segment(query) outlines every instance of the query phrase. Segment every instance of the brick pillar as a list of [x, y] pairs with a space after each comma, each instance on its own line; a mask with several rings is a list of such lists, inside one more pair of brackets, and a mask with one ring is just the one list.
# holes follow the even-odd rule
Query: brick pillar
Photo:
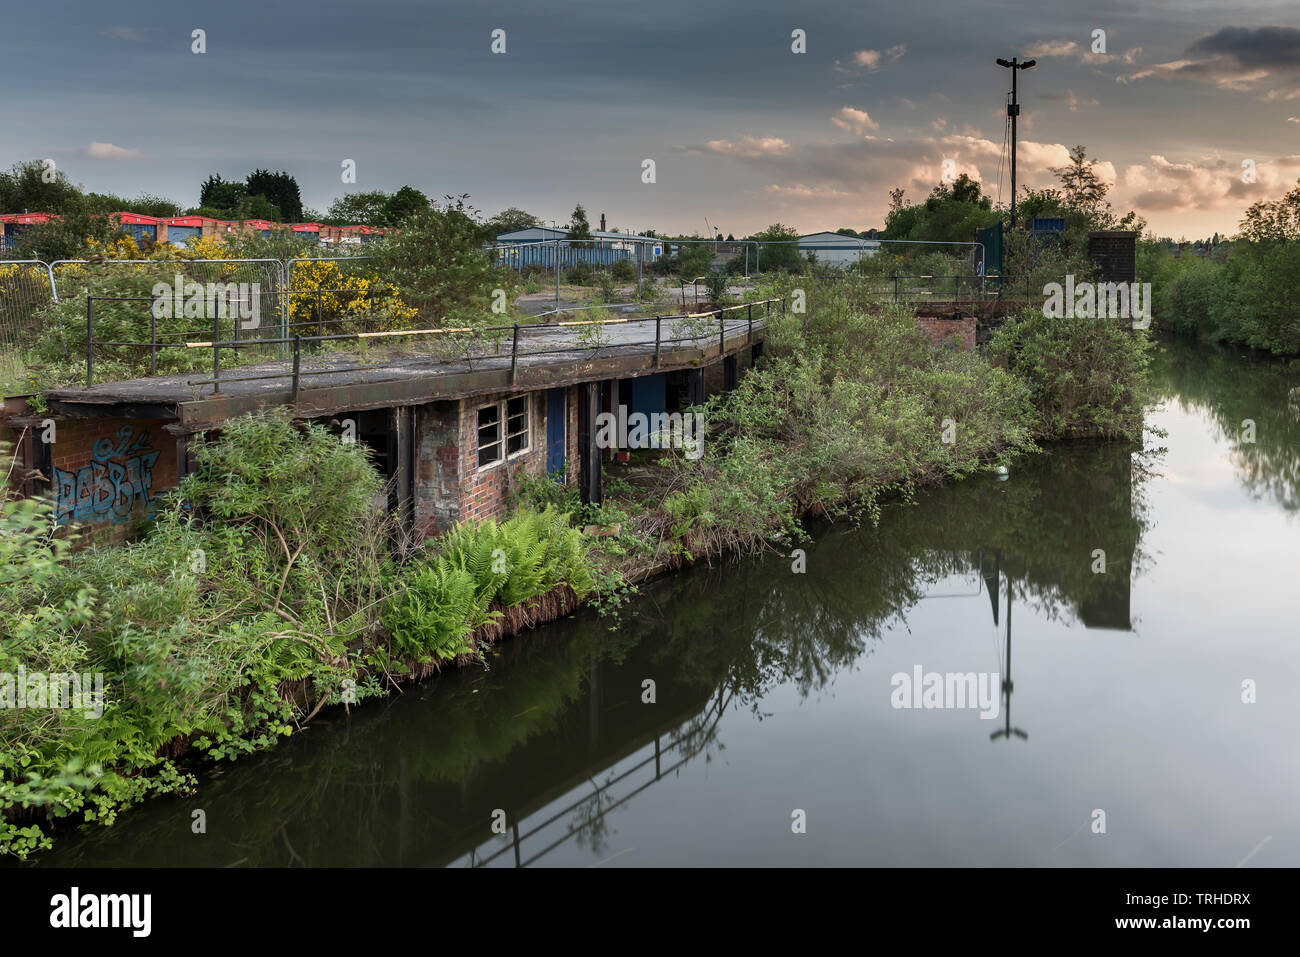
[[1136, 281], [1136, 247], [1137, 231], [1107, 230], [1089, 232], [1088, 258], [1098, 267], [1098, 281], [1131, 283]]

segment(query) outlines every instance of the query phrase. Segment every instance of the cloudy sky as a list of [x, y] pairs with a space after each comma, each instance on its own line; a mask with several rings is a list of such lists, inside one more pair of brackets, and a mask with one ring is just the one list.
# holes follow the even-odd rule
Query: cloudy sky
[[[564, 223], [576, 202], [622, 229], [748, 232], [780, 220], [801, 230], [881, 226], [892, 186], [919, 201], [949, 168], [968, 172], [1005, 201], [1010, 187], [1002, 155], [1009, 73], [992, 62], [998, 57], [1038, 57], [1038, 67], [1021, 74], [1020, 182], [1047, 186], [1070, 145], [1081, 143], [1100, 161], [1117, 209], [1136, 208], [1159, 234], [1190, 238], [1233, 231], [1250, 201], [1277, 196], [1300, 178], [1300, 5], [1272, 0], [1076, 0], [856, 2], [495, 0], [264, 0], [207, 5], [118, 0], [110, 4], [45, 1], [7, 7], [1, 39], [0, 164], [47, 157], [87, 189], [131, 195], [146, 192], [197, 205], [199, 184], [210, 172], [240, 178], [257, 165], [294, 173], [307, 206], [321, 210], [343, 192], [413, 185], [432, 195], [466, 193], [487, 215], [512, 205]], [[356, 185], [341, 182], [343, 161], [356, 161]], [[505, 54], [492, 53], [492, 30], [505, 30]], [[193, 30], [205, 30], [206, 53], [192, 53]], [[792, 52], [794, 30], [805, 31], [806, 53]], [[655, 183], [641, 182], [645, 159], [655, 161]], [[1255, 182], [1243, 182], [1243, 161], [1254, 163]]]

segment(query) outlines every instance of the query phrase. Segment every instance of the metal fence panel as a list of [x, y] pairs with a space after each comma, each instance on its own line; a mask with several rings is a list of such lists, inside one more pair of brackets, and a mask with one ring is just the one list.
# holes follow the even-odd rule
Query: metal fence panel
[[83, 303], [87, 296], [123, 295], [122, 287], [114, 282], [126, 278], [132, 279], [130, 296], [147, 295], [160, 284], [175, 288], [178, 281], [182, 284], [179, 291], [184, 296], [186, 283], [236, 285], [242, 297], [246, 291], [258, 310], [258, 323], [252, 328], [245, 322], [241, 326], [245, 338], [282, 338], [284, 333], [284, 263], [273, 259], [204, 259], [182, 260], [105, 260], [98, 262], [79, 260], [56, 261], [50, 265], [55, 301], [71, 298]]
[[20, 391], [23, 370], [26, 366], [26, 354], [34, 345], [39, 333], [39, 311], [52, 301], [52, 275], [49, 264], [34, 260], [0, 260], [0, 382], [4, 387], [3, 391]]

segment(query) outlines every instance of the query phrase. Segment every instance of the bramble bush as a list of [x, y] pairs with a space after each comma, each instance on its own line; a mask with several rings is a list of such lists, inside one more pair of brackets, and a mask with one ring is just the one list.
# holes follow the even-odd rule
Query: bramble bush
[[1040, 440], [1099, 437], [1141, 439], [1143, 411], [1148, 401], [1148, 367], [1152, 341], [1145, 330], [1133, 330], [1127, 320], [1086, 317], [1046, 317], [1040, 309], [1028, 309], [1012, 316], [997, 330], [988, 348], [989, 358], [1026, 385], [1034, 408], [1033, 434]]

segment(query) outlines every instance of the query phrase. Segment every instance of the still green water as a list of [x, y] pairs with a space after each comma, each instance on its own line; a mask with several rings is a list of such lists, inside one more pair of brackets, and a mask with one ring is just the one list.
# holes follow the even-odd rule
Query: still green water
[[[878, 527], [819, 529], [800, 574], [780, 555], [689, 570], [646, 587], [615, 629], [587, 612], [503, 643], [487, 668], [451, 673], [394, 698], [316, 720], [305, 733], [251, 759], [201, 773], [197, 796], [156, 800], [127, 812], [113, 828], [62, 834], [44, 865], [436, 865], [469, 866], [801, 865], [1300, 866], [1300, 392], [1300, 366], [1166, 343], [1156, 369], [1163, 400], [1147, 420], [1168, 434], [1147, 439], [1146, 449], [1112, 442], [1056, 447], [1019, 465], [1003, 480], [988, 475], [922, 494], [914, 505], [887, 508]], [[918, 673], [971, 674], [992, 696], [964, 707], [902, 707], [898, 686]], [[206, 813], [207, 833], [191, 833], [193, 810]], [[1244, 682], [1254, 682], [1254, 703], [1243, 702]]]

